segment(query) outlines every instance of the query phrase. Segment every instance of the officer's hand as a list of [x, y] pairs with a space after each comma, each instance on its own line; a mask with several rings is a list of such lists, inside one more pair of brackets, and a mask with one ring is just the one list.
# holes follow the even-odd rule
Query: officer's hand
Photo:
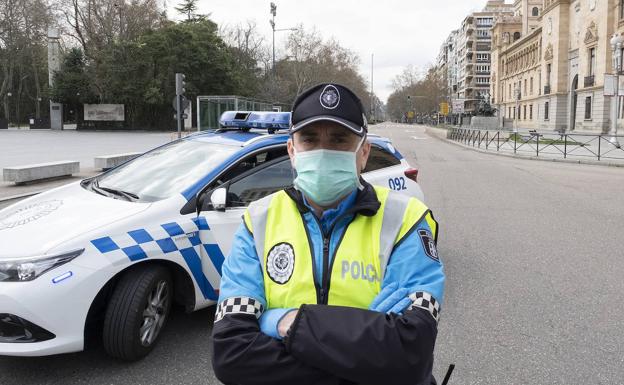
[[298, 310], [292, 310], [282, 317], [279, 323], [278, 324], [278, 332], [281, 337], [285, 337], [292, 324], [297, 316]]
[[385, 313], [394, 313], [401, 314], [412, 302], [408, 296], [408, 289], [403, 288], [399, 288], [398, 283], [391, 283], [382, 290], [373, 301], [369, 307], [369, 310]]

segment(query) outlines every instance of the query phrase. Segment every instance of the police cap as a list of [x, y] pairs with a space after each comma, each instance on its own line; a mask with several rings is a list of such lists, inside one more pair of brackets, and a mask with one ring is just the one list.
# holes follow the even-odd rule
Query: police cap
[[306, 90], [297, 97], [293, 105], [291, 119], [291, 125], [290, 132], [291, 134], [299, 130], [312, 123], [320, 121], [330, 121], [342, 125], [361, 137], [366, 135], [368, 128], [363, 106], [361, 101], [351, 90], [344, 86], [338, 84], [322, 83]]

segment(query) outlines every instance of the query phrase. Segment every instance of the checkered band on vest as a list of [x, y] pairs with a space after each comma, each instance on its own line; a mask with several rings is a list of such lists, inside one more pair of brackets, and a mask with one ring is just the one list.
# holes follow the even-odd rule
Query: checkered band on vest
[[255, 299], [250, 297], [233, 297], [225, 300], [218, 304], [215, 315], [215, 323], [221, 320], [224, 316], [232, 314], [246, 314], [253, 315], [257, 318], [260, 317], [264, 310], [262, 303]]
[[440, 305], [429, 293], [425, 292], [415, 292], [409, 295], [409, 297], [413, 303], [409, 306], [408, 310], [411, 310], [414, 306], [428, 311], [432, 315], [436, 322], [440, 321], [439, 320]]

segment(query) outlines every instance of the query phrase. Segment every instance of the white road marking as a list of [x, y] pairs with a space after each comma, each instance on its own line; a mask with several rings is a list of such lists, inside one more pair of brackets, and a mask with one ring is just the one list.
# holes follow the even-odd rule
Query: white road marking
[[429, 138], [422, 137], [412, 136], [411, 138], [415, 140], [426, 140]]

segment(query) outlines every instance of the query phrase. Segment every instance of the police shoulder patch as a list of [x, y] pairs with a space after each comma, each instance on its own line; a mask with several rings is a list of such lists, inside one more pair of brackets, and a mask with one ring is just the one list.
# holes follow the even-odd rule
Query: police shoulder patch
[[294, 270], [295, 257], [294, 250], [291, 244], [287, 243], [280, 243], [273, 246], [269, 252], [266, 262], [266, 270], [270, 278], [275, 282], [279, 284], [286, 284], [290, 279]]
[[419, 229], [418, 232], [423, 245], [424, 250], [426, 255], [434, 260], [439, 262], [439, 258], [435, 241], [430, 231], [425, 229]]

